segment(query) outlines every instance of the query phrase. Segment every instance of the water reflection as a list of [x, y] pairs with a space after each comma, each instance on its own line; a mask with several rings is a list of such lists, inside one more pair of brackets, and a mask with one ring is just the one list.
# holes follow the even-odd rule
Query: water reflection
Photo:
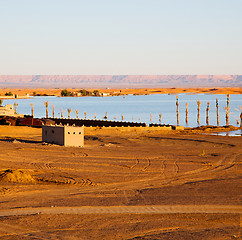
[[242, 136], [242, 129], [238, 129], [240, 130], [233, 131], [223, 132], [211, 133], [211, 135], [224, 136]]

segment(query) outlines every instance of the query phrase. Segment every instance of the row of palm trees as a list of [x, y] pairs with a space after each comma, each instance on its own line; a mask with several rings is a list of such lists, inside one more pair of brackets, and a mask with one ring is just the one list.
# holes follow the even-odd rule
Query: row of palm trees
[[[229, 95], [227, 95], [227, 106], [225, 107], [226, 113], [226, 125], [229, 125]], [[197, 120], [198, 124], [200, 124], [200, 108], [201, 102], [199, 101], [197, 101], [197, 111], [198, 109]], [[209, 124], [209, 108], [210, 104], [208, 101], [207, 105], [206, 114], [206, 122], [208, 126]], [[178, 97], [176, 98], [177, 112], [177, 123], [179, 126], [179, 104]], [[219, 113], [218, 108], [219, 106], [218, 101], [216, 98], [217, 117], [217, 124], [219, 127]], [[49, 116], [48, 111], [49, 103], [47, 100], [44, 104], [46, 108], [46, 118], [50, 117]], [[188, 103], [186, 103], [186, 122], [188, 125]], [[67, 109], [68, 115], [68, 119], [70, 119], [70, 115], [72, 111], [71, 107]], [[31, 113], [33, 117], [34, 115], [34, 107], [32, 103], [31, 104]], [[55, 105], [52, 105], [53, 113], [53, 119], [55, 116]], [[77, 110], [75, 110], [77, 120], [79, 117], [79, 111]], [[18, 104], [16, 103], [14, 103], [15, 111], [17, 114], [17, 108]], [[61, 109], [61, 118], [63, 118], [63, 109]], [[107, 119], [107, 115], [108, 113], [106, 111], [104, 118], [105, 119]], [[85, 118], [86, 120], [87, 118], [87, 112], [84, 112]], [[151, 113], [150, 118], [151, 123], [152, 121], [153, 115]], [[161, 114], [159, 114], [159, 122], [161, 122]], [[241, 123], [242, 125], [242, 112], [240, 116]], [[122, 120], [124, 120], [124, 116], [122, 114]], [[95, 120], [96, 118], [96, 113], [94, 116]], [[237, 120], [238, 125], [239, 124], [239, 120]], [[0, 103], [1, 106], [2, 102], [2, 100]]]
[[[48, 108], [49, 106], [49, 102], [47, 101], [45, 102], [44, 103], [44, 104], [46, 108], [46, 118], [50, 117], [49, 116]], [[54, 119], [55, 115], [55, 105], [52, 105], [52, 116]], [[68, 115], [68, 119], [70, 119], [70, 115], [72, 111], [72, 109], [70, 108], [67, 109]], [[31, 113], [33, 117], [34, 115], [34, 110], [32, 102], [31, 104]], [[75, 110], [77, 120], [79, 117], [79, 111], [77, 110]], [[61, 113], [61, 118], [63, 118], [63, 111], [64, 113], [63, 109], [60, 109]], [[104, 118], [105, 119], [107, 119], [108, 112], [106, 112]], [[84, 112], [85, 119], [87, 119], [87, 112]], [[122, 120], [124, 120], [124, 116], [122, 114], [121, 116]], [[96, 114], [94, 114], [94, 119], [96, 119]], [[161, 119], [161, 115], [160, 113], [160, 117]]]
[[[46, 118], [50, 117], [49, 116], [48, 108], [49, 106], [49, 102], [47, 101], [45, 102], [44, 103], [44, 104], [46, 108]], [[52, 105], [52, 116], [54, 119], [55, 115], [55, 105]], [[72, 111], [72, 109], [70, 108], [67, 109], [68, 115], [68, 119], [70, 119], [70, 115]], [[75, 110], [76, 114], [76, 118], [79, 118], [79, 111], [77, 110]], [[34, 116], [33, 110], [34, 112], [33, 104], [31, 104], [32, 109], [31, 110], [32, 116]], [[63, 118], [63, 111], [64, 113], [63, 109], [59, 109], [61, 110], [61, 118]], [[85, 118], [86, 120], [87, 115], [86, 111], [85, 113], [84, 111]]]
[[[45, 102], [44, 103], [44, 104], [46, 108], [46, 118], [48, 118], [48, 112], [49, 102], [47, 101]], [[72, 109], [70, 108], [67, 109], [68, 115], [68, 119], [70, 119], [70, 115], [72, 111]], [[55, 116], [55, 105], [52, 105], [52, 110], [53, 108], [52, 114], [53, 112], [53, 119]], [[78, 120], [79, 116], [79, 111], [77, 110], [75, 110], [76, 113], [76, 117]], [[108, 117], [108, 112], [106, 112], [104, 118], [105, 119], [109, 118]], [[61, 110], [61, 118], [63, 118], [63, 109], [59, 109]], [[85, 118], [86, 120], [87, 118], [87, 112], [84, 112]], [[152, 121], [152, 119], [153, 115], [151, 113], [150, 117], [150, 121]], [[159, 114], [159, 120], [161, 123], [161, 114]], [[32, 117], [33, 115], [33, 104], [31, 104], [32, 108]], [[121, 119], [124, 120], [124, 115], [121, 115]], [[94, 114], [94, 119], [96, 119], [96, 114]], [[117, 119], [117, 117], [114, 117], [114, 119]], [[141, 120], [140, 117], [139, 120]]]

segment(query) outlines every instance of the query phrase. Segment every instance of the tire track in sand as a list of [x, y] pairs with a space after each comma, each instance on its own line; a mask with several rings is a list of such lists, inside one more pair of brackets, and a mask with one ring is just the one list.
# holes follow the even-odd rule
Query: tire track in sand
[[148, 205], [144, 206], [92, 206], [70, 207], [48, 207], [32, 208], [28, 208], [8, 209], [0, 211], [0, 217], [13, 216], [27, 215], [44, 214], [157, 214], [180, 213], [204, 213], [208, 214], [223, 213], [242, 214], [242, 206], [230, 205]]

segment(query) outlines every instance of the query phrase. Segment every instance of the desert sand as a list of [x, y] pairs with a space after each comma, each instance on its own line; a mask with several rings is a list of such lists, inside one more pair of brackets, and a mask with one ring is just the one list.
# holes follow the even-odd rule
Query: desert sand
[[188, 131], [163, 131], [156, 128], [85, 128], [85, 148], [64, 147], [41, 142], [41, 128], [0, 126], [0, 239], [181, 239], [241, 239], [241, 181], [242, 137], [227, 137], [207, 135]]
[[[220, 87], [216, 88], [141, 88], [133, 89], [129, 88], [109, 89], [89, 89], [87, 88], [86, 90], [93, 92], [93, 90], [99, 90], [99, 92], [104, 93], [108, 93], [112, 95], [116, 95], [118, 94], [122, 95], [133, 94], [137, 95], [154, 94], [171, 94], [188, 93], [192, 93], [196, 94], [197, 93], [220, 94], [242, 94], [242, 88], [240, 87]], [[33, 93], [43, 95], [45, 94], [50, 95], [60, 96], [63, 89], [55, 88], [56, 89], [46, 88], [25, 89], [9, 88], [0, 89], [0, 98], [4, 96], [6, 92], [11, 92], [14, 94], [18, 94], [20, 97], [25, 95], [28, 94], [32, 97]], [[69, 88], [68, 91], [75, 92], [79, 91], [82, 88]]]

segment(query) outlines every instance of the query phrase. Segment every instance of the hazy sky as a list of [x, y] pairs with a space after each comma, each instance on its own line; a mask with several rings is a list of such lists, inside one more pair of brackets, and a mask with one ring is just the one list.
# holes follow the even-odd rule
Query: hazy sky
[[242, 0], [0, 0], [0, 74], [242, 74]]

